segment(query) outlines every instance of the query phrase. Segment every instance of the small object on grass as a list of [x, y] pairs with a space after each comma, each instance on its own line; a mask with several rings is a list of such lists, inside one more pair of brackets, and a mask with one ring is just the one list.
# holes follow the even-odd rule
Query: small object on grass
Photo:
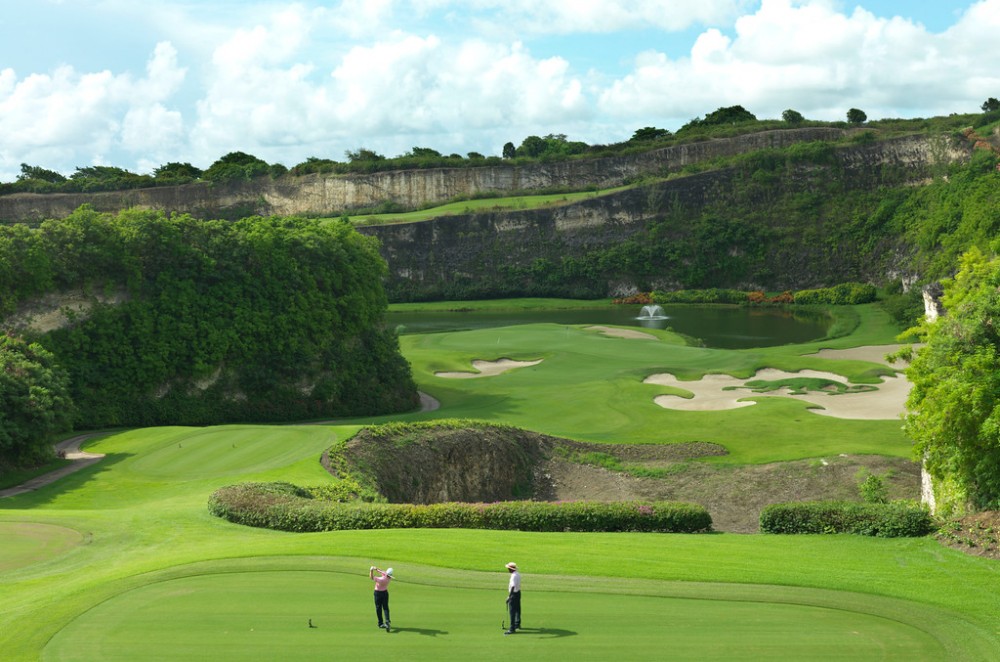
[[308, 621], [308, 627], [311, 628], [317, 628], [317, 626], [313, 624], [311, 617]]

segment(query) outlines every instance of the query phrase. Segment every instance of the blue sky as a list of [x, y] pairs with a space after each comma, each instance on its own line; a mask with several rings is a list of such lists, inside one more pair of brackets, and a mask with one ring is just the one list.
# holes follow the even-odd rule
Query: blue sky
[[205, 167], [227, 152], [241, 150], [291, 167], [311, 156], [343, 160], [345, 151], [365, 147], [393, 157], [419, 145], [445, 152], [499, 154], [505, 142], [557, 132], [592, 144], [624, 140], [643, 125], [672, 129], [722, 106], [740, 104], [761, 118], [776, 117], [790, 107], [813, 119], [838, 120], [852, 107], [862, 108], [871, 119], [976, 112], [987, 97], [1000, 97], [1000, 0], [344, 0], [336, 2], [313, 0], [0, 0], [0, 181], [13, 181], [24, 162], [71, 174], [77, 167], [105, 163], [144, 173], [173, 160]]

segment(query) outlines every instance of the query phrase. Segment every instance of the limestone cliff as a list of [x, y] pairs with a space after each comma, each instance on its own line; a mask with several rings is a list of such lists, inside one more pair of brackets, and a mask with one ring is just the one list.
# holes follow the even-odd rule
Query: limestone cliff
[[683, 144], [631, 155], [520, 166], [511, 166], [392, 171], [367, 174], [284, 176], [273, 180], [265, 177], [250, 181], [211, 183], [110, 192], [59, 194], [16, 194], [0, 197], [0, 222], [36, 221], [64, 217], [85, 202], [99, 211], [115, 212], [132, 207], [187, 213], [204, 218], [234, 218], [250, 215], [337, 215], [347, 210], [370, 208], [389, 201], [406, 208], [417, 208], [463, 196], [494, 192], [504, 193], [555, 188], [583, 190], [588, 187], [607, 188], [644, 175], [663, 175], [697, 162], [768, 148], [778, 148], [802, 141], [838, 140], [848, 133], [838, 128], [811, 128], [769, 131], [735, 137]]

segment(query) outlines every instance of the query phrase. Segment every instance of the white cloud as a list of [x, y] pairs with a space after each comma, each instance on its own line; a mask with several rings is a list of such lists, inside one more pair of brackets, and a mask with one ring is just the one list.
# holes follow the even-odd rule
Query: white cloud
[[602, 33], [638, 29], [658, 29], [668, 31], [680, 31], [699, 24], [714, 25], [731, 22], [743, 9], [755, 3], [748, 0], [485, 0], [472, 0], [458, 4], [496, 11], [497, 15], [477, 20], [481, 28], [489, 32], [509, 30], [522, 34], [553, 34]]
[[[621, 118], [658, 117], [663, 121], [681, 121], [726, 105], [742, 104], [760, 117], [778, 117], [783, 108], [793, 107], [816, 119], [843, 119], [849, 107], [863, 107], [871, 118], [886, 116], [911, 116], [914, 108], [939, 113], [977, 110], [970, 102], [1000, 87], [1000, 59], [994, 46], [1000, 23], [1000, 0], [985, 0], [972, 7], [960, 22], [942, 34], [929, 33], [923, 26], [902, 18], [882, 19], [859, 7], [849, 15], [837, 12], [830, 3], [821, 1], [763, 0], [757, 12], [738, 18], [731, 38], [712, 28], [700, 34], [687, 58], [672, 59], [654, 51], [639, 55], [631, 72], [608, 86], [600, 96], [600, 109]], [[966, 80], [976, 81], [965, 94], [968, 107], [955, 105]]]
[[[170, 97], [183, 80], [184, 72], [176, 67], [176, 53], [169, 44], [158, 44], [148, 65], [146, 78], [135, 79], [129, 74], [115, 75], [108, 71], [81, 74], [69, 66], [61, 66], [49, 74], [31, 74], [20, 80], [10, 68], [0, 74], [0, 141], [6, 146], [0, 158], [0, 180], [11, 181], [21, 162], [52, 167], [46, 160], [58, 153], [62, 171], [69, 171], [75, 166], [101, 162], [106, 154], [120, 144], [129, 149], [144, 150], [163, 142], [159, 128], [150, 122], [151, 118], [169, 119], [168, 126], [177, 124], [179, 116], [166, 110], [159, 102]], [[71, 165], [64, 162], [66, 154], [81, 155]]]
[[[742, 104], [760, 117], [776, 117], [789, 106], [817, 119], [843, 119], [847, 108], [860, 107], [872, 117], [975, 111], [985, 97], [1000, 96], [1000, 57], [993, 43], [1000, 32], [1000, 0], [973, 2], [950, 29], [935, 34], [907, 18], [886, 19], [854, 6], [867, 0], [406, 0], [283, 1], [81, 0], [98, 21], [120, 15], [149, 41], [145, 71], [83, 71], [70, 65], [40, 72], [0, 69], [0, 182], [13, 180], [22, 161], [64, 171], [108, 158], [114, 165], [145, 170], [168, 161], [189, 161], [203, 168], [228, 151], [241, 150], [290, 165], [312, 156], [342, 159], [345, 150], [366, 147], [392, 156], [419, 145], [444, 151], [498, 153], [502, 144], [531, 134], [566, 133], [570, 138], [602, 143], [625, 138], [638, 126], [654, 125], [672, 128], [724, 105]], [[646, 52], [631, 51], [628, 75], [617, 73], [619, 54], [605, 68], [587, 45], [627, 42], [634, 31]], [[659, 46], [691, 27], [700, 31], [680, 58], [676, 47]]]

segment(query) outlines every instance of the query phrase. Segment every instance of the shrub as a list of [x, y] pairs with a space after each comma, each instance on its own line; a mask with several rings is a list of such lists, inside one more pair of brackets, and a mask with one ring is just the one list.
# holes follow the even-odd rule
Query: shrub
[[354, 529], [410, 528], [460, 528], [560, 532], [652, 532], [693, 533], [711, 531], [712, 522], [709, 513], [700, 505], [671, 502], [553, 502], [514, 501], [490, 503], [445, 503], [425, 505], [350, 502], [344, 503], [313, 498], [312, 490], [285, 483], [244, 483], [220, 488], [211, 495], [208, 502], [209, 512], [228, 521], [244, 525], [288, 531], [307, 532]]
[[859, 490], [862, 500], [867, 503], [878, 503], [883, 504], [888, 502], [888, 487], [882, 477], [874, 474], [869, 474], [859, 486]]
[[877, 293], [876, 289], [873, 285], [862, 283], [843, 283], [832, 287], [798, 291], [794, 293], [794, 304], [813, 304], [850, 305], [875, 302]]
[[764, 508], [760, 516], [760, 529], [762, 533], [800, 534], [846, 533], [879, 537], [920, 537], [929, 534], [934, 528], [932, 519], [928, 510], [918, 505], [907, 502], [876, 503], [840, 502], [804, 502], [800, 503], [773, 504]]
[[694, 290], [656, 291], [651, 294], [654, 303], [662, 304], [669, 303], [719, 303], [742, 304], [748, 302], [748, 293], [737, 290], [717, 288], [709, 288], [711, 289]]

